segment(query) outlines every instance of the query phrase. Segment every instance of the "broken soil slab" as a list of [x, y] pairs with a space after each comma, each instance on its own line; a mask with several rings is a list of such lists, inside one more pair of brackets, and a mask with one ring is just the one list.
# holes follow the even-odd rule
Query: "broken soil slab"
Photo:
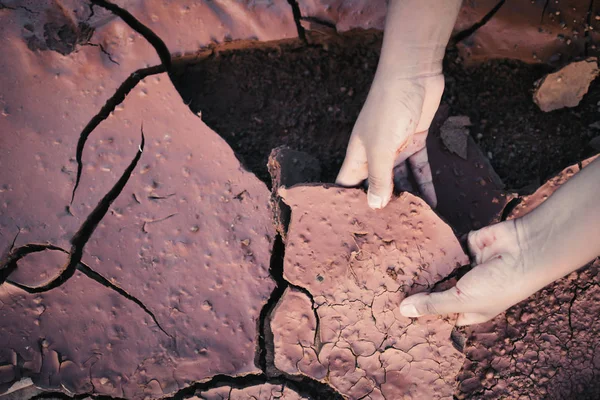
[[[600, 370], [595, 356], [600, 348], [600, 332], [598, 328], [600, 316], [600, 274], [600, 259], [555, 282], [488, 322], [467, 328], [468, 339], [465, 349], [467, 360], [459, 376], [458, 398], [476, 398], [491, 399], [507, 397], [514, 398], [526, 397], [556, 399], [574, 398], [589, 399], [597, 398], [600, 393], [600, 386], [595, 378]], [[566, 169], [546, 183], [530, 196], [524, 196], [522, 202], [509, 214], [508, 219], [521, 217], [535, 209], [563, 184], [580, 170], [577, 164]]]
[[383, 30], [385, 25], [385, 17], [387, 9], [385, 0], [298, 0], [301, 17], [309, 18], [333, 24], [338, 32], [343, 32], [355, 29], [374, 29]]
[[[284, 265], [284, 277], [292, 284], [305, 289], [312, 295], [318, 318], [315, 323], [311, 306], [304, 293], [288, 291], [276, 309], [271, 326], [273, 331], [280, 330], [281, 334], [276, 341], [275, 358], [277, 367], [290, 374], [303, 374], [328, 383], [348, 398], [399, 398], [406, 396], [429, 398], [451, 397], [454, 389], [454, 377], [463, 361], [462, 356], [451, 344], [450, 335], [453, 325], [453, 317], [426, 317], [413, 320], [400, 315], [398, 306], [405, 295], [431, 289], [434, 284], [468, 261], [450, 227], [443, 223], [421, 199], [406, 193], [391, 202], [385, 210], [375, 211], [368, 208], [365, 193], [360, 190], [314, 185], [280, 190], [284, 199], [292, 208], [292, 220], [290, 225]], [[307, 324], [291, 324], [290, 317], [307, 318]]]
[[[535, 209], [542, 203], [560, 187], [581, 170], [579, 163], [566, 168], [558, 174], [547, 181], [532, 194], [530, 195], [520, 197], [520, 203], [508, 214], [507, 218], [512, 219], [519, 218], [524, 216]], [[597, 157], [592, 157], [581, 162], [582, 166], [584, 167], [594, 160]]]
[[68, 262], [68, 252], [48, 249], [40, 252], [34, 252], [27, 255], [16, 262], [17, 266], [14, 272], [10, 274], [10, 281], [32, 287], [39, 286], [51, 280], [60, 273], [63, 268]]
[[199, 393], [195, 396], [190, 398], [192, 400], [245, 400], [249, 399], [258, 400], [308, 400], [285, 385], [279, 384], [273, 384], [267, 383], [260, 385], [252, 386], [244, 388], [237, 388], [224, 386], [212, 389]]
[[[51, 243], [68, 249], [70, 239], [97, 204], [119, 178], [138, 150], [140, 127], [143, 123], [147, 142], [143, 155], [129, 182], [86, 246], [83, 260], [96, 271], [78, 272], [58, 287], [41, 294], [28, 294], [5, 282], [0, 288], [2, 320], [7, 321], [0, 336], [0, 365], [8, 365], [3, 390], [23, 375], [31, 376], [36, 385], [53, 390], [68, 390], [75, 394], [92, 393], [131, 398], [162, 397], [194, 382], [219, 374], [244, 374], [258, 371], [254, 364], [257, 317], [274, 285], [267, 272], [274, 233], [268, 204], [269, 192], [263, 184], [241, 168], [230, 148], [185, 106], [166, 75], [145, 80], [93, 131], [83, 152], [83, 178], [73, 204], [69, 206], [77, 166], [73, 160], [80, 132], [148, 53], [158, 60], [153, 48], [117, 18], [111, 17], [94, 35], [106, 34], [107, 46], [118, 52], [120, 66], [109, 60], [99, 47], [85, 45], [65, 56], [54, 50], [30, 50], [21, 35], [23, 28], [37, 14], [5, 9], [0, 10], [2, 40], [1, 85], [5, 90], [0, 128], [12, 135], [4, 135], [0, 148], [1, 184], [4, 208], [0, 212], [1, 251], [8, 250], [17, 232], [16, 248], [27, 243]], [[35, 264], [21, 272], [37, 281]], [[34, 256], [30, 261], [45, 269]]]
[[[460, 53], [466, 63], [478, 63], [491, 59], [516, 59], [531, 63], [550, 63], [554, 65], [564, 63], [574, 58], [596, 53], [599, 40], [595, 31], [600, 29], [600, 22], [596, 17], [598, 10], [590, 10], [590, 2], [586, 0], [573, 0], [568, 2], [532, 1], [502, 1], [502, 5], [492, 17], [472, 34], [457, 44]], [[464, 3], [457, 25], [466, 30], [466, 24], [462, 24], [460, 20], [479, 21], [491, 10], [499, 4], [499, 0], [477, 0]]]
[[440, 136], [446, 148], [451, 152], [466, 160], [468, 159], [468, 147], [469, 127], [472, 125], [468, 116], [451, 116], [445, 121], [440, 128]]
[[310, 371], [306, 374], [320, 380], [326, 376], [326, 370], [318, 361], [315, 345], [317, 328], [317, 317], [313, 308], [311, 299], [304, 292], [292, 287], [288, 287], [271, 313], [271, 329], [274, 338], [275, 358], [274, 363], [279, 370], [294, 374], [300, 371]]
[[585, 60], [572, 63], [553, 73], [546, 76], [536, 83], [536, 87], [533, 97], [534, 101], [542, 111], [547, 112], [567, 107], [571, 108], [576, 107], [587, 92], [592, 81], [594, 81], [600, 72], [595, 56]]
[[135, 127], [143, 121], [148, 139], [140, 167], [114, 205], [112, 215], [104, 219], [86, 247], [84, 259], [95, 270], [117, 282], [125, 290], [143, 301], [170, 335], [177, 338], [170, 365], [154, 364], [144, 379], [157, 381], [161, 387], [182, 387], [218, 374], [238, 375], [259, 371], [254, 364], [257, 336], [256, 327], [259, 314], [274, 286], [268, 272], [274, 229], [268, 204], [270, 195], [264, 184], [243, 169], [226, 143], [187, 108], [165, 74], [145, 79], [126, 99], [120, 112], [102, 123], [90, 139], [90, 148], [85, 159], [86, 169], [82, 181], [82, 188], [101, 185], [94, 176], [102, 166], [106, 167], [103, 176], [109, 177], [123, 168], [122, 149], [130, 147], [138, 134]]
[[[559, 63], [594, 52], [600, 40], [596, 32], [600, 27], [600, 21], [595, 18], [600, 10], [592, 5], [592, 14], [588, 15], [590, 5], [588, 0], [574, 0], [566, 2], [531, 1], [478, 0], [463, 2], [454, 30], [454, 35], [460, 35], [466, 32], [472, 33], [457, 44], [461, 55], [469, 64], [477, 63], [491, 59], [516, 59], [531, 63]], [[301, 17], [311, 20], [322, 21], [335, 27], [338, 32], [344, 32], [356, 29], [370, 29], [383, 30], [385, 26], [386, 0], [298, 0]]]
[[291, 149], [286, 146], [281, 146], [272, 150], [268, 160], [267, 166], [271, 179], [272, 189], [271, 206], [273, 210], [274, 222], [278, 232], [282, 235], [283, 240], [285, 241], [290, 218], [290, 209], [281, 199], [278, 193], [279, 187], [290, 187], [302, 183], [320, 182], [321, 172], [321, 168], [318, 160], [309, 154], [304, 152]]
[[192, 2], [180, 0], [165, 2], [161, 0], [147, 0], [141, 1], [119, 0], [114, 2], [128, 11], [160, 37], [174, 55], [192, 54], [210, 45], [237, 40], [268, 41], [295, 38], [298, 34], [291, 5], [285, 0], [254, 1], [232, 2], [218, 2], [206, 1]]
[[[8, 284], [0, 285], [0, 319], [5, 322], [0, 329], [0, 359], [3, 365], [11, 366], [14, 377], [7, 381], [0, 382], [0, 390], [8, 389], [13, 381], [29, 375], [37, 387], [49, 390], [61, 389], [73, 393], [102, 393], [116, 397], [134, 398], [136, 390], [139, 398], [148, 395], [155, 397], [163, 394], [139, 375], [141, 371], [151, 370], [152, 362], [169, 363], [168, 350], [172, 340], [157, 330], [154, 321], [141, 309], [127, 299], [87, 278], [80, 273], [76, 273], [68, 282], [56, 289], [42, 294], [31, 295]], [[133, 390], [128, 382], [131, 377], [140, 385]]]
[[[5, 207], [0, 214], [0, 252], [6, 251], [17, 233], [16, 247], [28, 243], [49, 243], [69, 249], [68, 240], [88, 213], [69, 207], [76, 166], [73, 161], [78, 137], [83, 128], [96, 114], [124, 80], [141, 65], [137, 56], [155, 51], [145, 41], [118, 20], [113, 20], [103, 32], [95, 31], [92, 40], [113, 42], [113, 49], [121, 51], [120, 65], [111, 62], [98, 46], [82, 46], [66, 56], [51, 50], [29, 50], [27, 38], [22, 36], [26, 26], [52, 23], [58, 5], [45, 2], [34, 2], [37, 8], [33, 11], [0, 9], [0, 30], [4, 39], [0, 45], [0, 53], [4, 55], [0, 61], [0, 85], [3, 89], [0, 122], [0, 130], [8, 133], [0, 138], [0, 166], [3, 171], [0, 181], [0, 186]], [[88, 191], [80, 194], [79, 200], [93, 206], [104, 193]], [[44, 187], [53, 188], [40, 194]], [[119, 32], [121, 41], [113, 32]]]

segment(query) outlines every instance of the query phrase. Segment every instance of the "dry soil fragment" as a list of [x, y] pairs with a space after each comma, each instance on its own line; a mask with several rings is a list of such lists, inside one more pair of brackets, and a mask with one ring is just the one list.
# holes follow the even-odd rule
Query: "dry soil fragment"
[[55, 277], [59, 275], [63, 268], [68, 262], [68, 253], [56, 250], [45, 250], [41, 252], [36, 252], [29, 254], [17, 261], [17, 268], [10, 276], [10, 281], [31, 287], [40, 286], [50, 281]]
[[271, 329], [273, 333], [275, 349], [286, 349], [286, 351], [275, 351], [275, 365], [281, 370], [292, 373], [298, 373], [309, 368], [315, 368], [308, 375], [321, 379], [325, 377], [327, 370], [317, 361], [317, 351], [315, 341], [316, 337], [317, 321], [310, 298], [299, 290], [288, 287], [273, 311], [271, 319]]
[[466, 160], [468, 153], [467, 154], [469, 131], [468, 127], [471, 126], [471, 122], [468, 116], [452, 116], [447, 119], [440, 128], [440, 136], [444, 144], [448, 150]]
[[[531, 195], [521, 197], [521, 201], [508, 216], [508, 219], [512, 219], [524, 216], [525, 215], [533, 210], [547, 199], [556, 190], [573, 176], [580, 171], [580, 165], [576, 164], [566, 168], [558, 174], [550, 179], [539, 188]], [[585, 160], [580, 164], [584, 167], [594, 160], [597, 156]]]
[[537, 88], [534, 93], [534, 101], [542, 111], [547, 112], [567, 107], [576, 107], [588, 90], [590, 83], [597, 77], [599, 72], [596, 57], [592, 57], [582, 61], [571, 63], [558, 71], [546, 76], [536, 83]]
[[[58, 7], [56, 2], [25, 2], [36, 11], [1, 9], [0, 84], [3, 90], [0, 119], [0, 146], [0, 188], [3, 206], [0, 212], [0, 253], [8, 249], [18, 230], [17, 245], [48, 242], [69, 250], [69, 239], [125, 169], [138, 147], [142, 123], [147, 143], [137, 169], [84, 250], [83, 261], [144, 304], [169, 334], [162, 332], [144, 308], [78, 272], [59, 288], [37, 295], [28, 294], [7, 283], [0, 286], [0, 392], [24, 376], [30, 376], [37, 386], [49, 389], [130, 398], [161, 397], [189, 384], [219, 374], [239, 375], [255, 371], [256, 319], [273, 286], [268, 270], [273, 229], [267, 188], [251, 174], [244, 171], [226, 143], [189, 111], [165, 74], [144, 79], [91, 135], [83, 152], [83, 178], [73, 203], [69, 207], [76, 166], [72, 160], [80, 132], [127, 76], [143, 64], [155, 50], [112, 15], [94, 34], [91, 40], [104, 40], [120, 66], [109, 60], [99, 47], [83, 46], [65, 56], [54, 50], [31, 50], [22, 36], [27, 24], [46, 24], [46, 7]], [[44, 264], [28, 256], [22, 260], [34, 263], [21, 271], [29, 284], [44, 278], [26, 271], [43, 271], [49, 276], [59, 263]]]
[[504, 185], [479, 147], [470, 135], [466, 135], [466, 160], [451, 153], [444, 146], [440, 131], [440, 127], [445, 120], [448, 113], [448, 106], [442, 105], [438, 111], [431, 126], [427, 141], [427, 146], [438, 203], [436, 211], [442, 215], [459, 234], [464, 234], [474, 229], [478, 229], [500, 220], [503, 211], [507, 203], [514, 198], [513, 194], [503, 190]]
[[282, 202], [281, 198], [277, 192], [280, 187], [290, 187], [300, 183], [306, 183], [317, 182], [320, 180], [321, 172], [319, 161], [314, 157], [304, 152], [291, 149], [286, 146], [282, 146], [272, 150], [269, 156], [267, 167], [272, 180], [272, 191], [271, 204], [273, 209], [275, 224], [279, 232], [285, 241], [290, 218], [290, 210], [288, 206]]
[[[548, 286], [489, 322], [467, 328], [469, 336], [465, 350], [467, 360], [459, 376], [459, 398], [495, 399], [499, 398], [596, 399], [600, 396], [600, 385], [597, 379], [600, 369], [597, 359], [600, 349], [600, 259], [593, 263]], [[523, 201], [510, 213], [509, 218], [521, 217], [531, 211], [548, 198], [559, 187], [580, 170], [576, 165], [566, 169], [539, 189], [533, 195], [524, 197]]]
[[202, 392], [190, 399], [194, 400], [246, 400], [250, 399], [257, 400], [305, 400], [307, 399], [285, 385], [265, 383], [267, 384], [258, 385], [245, 388], [233, 388], [228, 386], [224, 386]]
[[[290, 283], [307, 289], [314, 298], [319, 319], [317, 337], [310, 341], [314, 325], [309, 322], [287, 332], [287, 339], [276, 342], [276, 366], [291, 374], [301, 373], [328, 383], [345, 396], [355, 400], [368, 395], [374, 399], [383, 396], [390, 398], [452, 398], [454, 378], [464, 358], [449, 342], [454, 318], [428, 317], [412, 320], [400, 316], [398, 305], [407, 294], [429, 289], [458, 266], [469, 262], [450, 227], [443, 223], [421, 199], [406, 193], [393, 201], [385, 210], [374, 211], [367, 207], [366, 194], [362, 190], [317, 186], [297, 186], [281, 192], [286, 203], [292, 207], [292, 216], [285, 256], [284, 275]], [[280, 310], [294, 310], [295, 314], [306, 315], [310, 312], [306, 299], [301, 300], [288, 294], [279, 306]], [[273, 319], [273, 326], [289, 326], [284, 318]], [[296, 366], [292, 361], [298, 360], [300, 355], [298, 343], [302, 340], [304, 354]], [[317, 361], [310, 356], [313, 348], [317, 353]]]
[[[458, 44], [460, 54], [467, 63], [484, 61], [488, 59], [503, 58], [517, 59], [530, 63], [562, 63], [574, 57], [582, 56], [588, 52], [594, 52], [594, 44], [598, 44], [598, 36], [596, 32], [600, 27], [600, 21], [593, 16], [598, 15], [598, 7], [587, 0], [572, 0], [567, 2], [563, 1], [505, 1], [492, 18], [468, 37]], [[498, 4], [498, 0], [463, 1], [463, 5], [455, 30], [460, 31], [479, 21]]]
[[[599, 41], [600, 20], [594, 17], [599, 15], [600, 7], [593, 3], [591, 9], [589, 0], [572, 0], [568, 2], [528, 1], [505, 1], [493, 16], [472, 34], [457, 44], [460, 54], [466, 62], [480, 62], [488, 59], [501, 58], [518, 59], [527, 62], [562, 63], [571, 58], [584, 55], [586, 51], [593, 53]], [[297, 0], [302, 17], [326, 22], [335, 26], [339, 33], [355, 29], [372, 29], [383, 30], [385, 25], [386, 0]], [[454, 30], [454, 34], [464, 31], [477, 24], [501, 2], [497, 0], [473, 0], [463, 2]], [[592, 15], [587, 15], [590, 9]]]
[[262, 41], [277, 40], [297, 37], [297, 31], [292, 10], [287, 0], [250, 1], [199, 1], [171, 0], [167, 2], [160, 0], [133, 1], [129, 0], [118, 0], [113, 2], [120, 5], [131, 13], [139, 20], [155, 32], [165, 43], [171, 52], [176, 55], [196, 52], [201, 49], [212, 44], [226, 42], [234, 40], [257, 40]]

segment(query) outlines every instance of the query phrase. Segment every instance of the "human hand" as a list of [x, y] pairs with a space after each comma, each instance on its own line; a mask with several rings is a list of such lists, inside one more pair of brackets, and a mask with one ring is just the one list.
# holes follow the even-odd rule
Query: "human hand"
[[470, 232], [468, 236], [468, 246], [476, 266], [459, 280], [455, 287], [443, 292], [435, 293], [420, 293], [406, 298], [400, 305], [400, 312], [407, 317], [417, 317], [422, 315], [460, 313], [456, 324], [460, 326], [481, 323], [489, 320], [518, 302], [528, 297], [547, 283], [533, 272], [532, 264], [536, 262], [528, 244], [521, 220], [511, 220]]
[[368, 202], [370, 207], [376, 209], [385, 207], [391, 199], [394, 180], [394, 168], [397, 181], [408, 182], [408, 165], [412, 169], [413, 175], [425, 200], [434, 208], [437, 203], [426, 147], [426, 140], [429, 128], [439, 105], [444, 88], [444, 79], [442, 74], [413, 78], [398, 78], [392, 75], [378, 71], [366, 101], [354, 126], [343, 165], [336, 180], [337, 184], [344, 186], [357, 186], [368, 177]]

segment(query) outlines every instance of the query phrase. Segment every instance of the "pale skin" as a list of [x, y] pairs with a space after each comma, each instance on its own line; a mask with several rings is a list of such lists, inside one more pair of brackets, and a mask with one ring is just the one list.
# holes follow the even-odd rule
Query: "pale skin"
[[[392, 197], [394, 181], [402, 186], [411, 168], [423, 198], [433, 207], [438, 204], [424, 142], [444, 89], [442, 59], [461, 5], [461, 0], [390, 0], [380, 61], [370, 92], [353, 129], [346, 156], [336, 182], [343, 186], [355, 186], [368, 179], [368, 204], [375, 209], [386, 207]], [[438, 293], [423, 293], [408, 297], [400, 304], [400, 312], [407, 317], [418, 317], [423, 315], [459, 313], [457, 326], [485, 322], [549, 284], [591, 261], [600, 253], [600, 158], [579, 172], [536, 209], [524, 217], [490, 226], [469, 234], [468, 244], [475, 266], [451, 289]]]

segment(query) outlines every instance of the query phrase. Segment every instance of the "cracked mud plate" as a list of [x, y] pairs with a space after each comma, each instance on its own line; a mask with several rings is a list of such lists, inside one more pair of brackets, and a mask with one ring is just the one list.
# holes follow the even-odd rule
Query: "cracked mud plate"
[[[32, 19], [48, 17], [52, 13], [0, 9], [0, 30], [5, 38], [0, 45], [3, 95], [2, 103], [0, 161], [3, 171], [0, 183], [4, 206], [0, 212], [0, 245], [6, 262], [0, 270], [0, 391], [27, 375], [37, 387], [77, 394], [92, 393], [126, 398], [161, 397], [218, 374], [242, 375], [259, 371], [255, 364], [258, 315], [274, 286], [268, 272], [274, 230], [266, 186], [242, 168], [228, 145], [187, 108], [166, 74], [140, 79], [137, 74], [129, 90], [138, 84], [119, 105], [126, 92], [118, 88], [153, 48], [116, 17], [90, 38], [107, 37], [119, 66], [98, 46], [84, 46], [65, 55], [52, 48], [31, 50], [22, 34], [24, 26]], [[90, 135], [82, 151], [82, 179], [71, 206], [70, 201], [76, 175], [75, 149], [82, 130]], [[146, 145], [140, 145], [140, 125], [146, 134]]]
[[303, 374], [328, 383], [347, 398], [451, 398], [454, 390], [454, 378], [464, 358], [452, 345], [450, 337], [455, 317], [426, 317], [413, 320], [399, 315], [398, 305], [406, 295], [432, 289], [437, 282], [468, 261], [450, 227], [441, 221], [421, 199], [405, 193], [380, 212], [368, 209], [365, 192], [358, 190], [314, 185], [279, 190], [285, 202], [292, 207], [292, 215], [285, 255], [284, 276], [293, 285], [301, 289], [288, 290], [275, 310], [271, 325], [275, 338], [275, 366], [290, 374]]

